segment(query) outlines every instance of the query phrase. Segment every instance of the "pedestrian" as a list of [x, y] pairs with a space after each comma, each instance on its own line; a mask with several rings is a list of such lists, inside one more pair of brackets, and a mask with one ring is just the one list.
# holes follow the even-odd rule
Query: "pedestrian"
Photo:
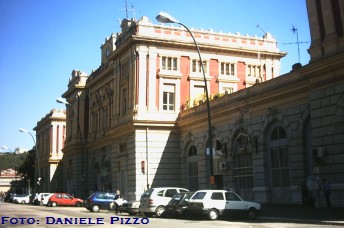
[[307, 179], [307, 184], [306, 182], [307, 187], [308, 197], [307, 203], [308, 201], [308, 206], [313, 207], [315, 206], [316, 189], [314, 180], [313, 176], [309, 176]]
[[323, 179], [323, 185], [322, 185], [324, 193], [325, 193], [326, 205], [327, 203], [328, 208], [331, 208], [332, 207], [331, 202], [330, 195], [331, 197], [331, 188], [330, 183], [326, 180], [328, 179]]
[[307, 180], [303, 179], [299, 186], [300, 187], [298, 187], [301, 192], [302, 196], [302, 202], [304, 206], [309, 205], [308, 198], [309, 198], [308, 193], [308, 191], [306, 181]]
[[121, 206], [123, 202], [123, 198], [120, 192], [120, 190], [116, 190], [115, 195], [116, 193], [115, 198], [115, 203], [114, 201], [115, 205], [115, 213], [118, 214], [119, 212], [120, 206]]

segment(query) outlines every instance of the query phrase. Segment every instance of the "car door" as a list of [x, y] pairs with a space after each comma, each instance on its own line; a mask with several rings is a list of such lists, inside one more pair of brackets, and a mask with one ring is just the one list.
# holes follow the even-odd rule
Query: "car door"
[[225, 208], [225, 197], [223, 192], [212, 192], [210, 196], [210, 200], [211, 204], [209, 207], [210, 208], [216, 208], [220, 210], [226, 209]]
[[115, 195], [110, 193], [105, 193], [104, 197], [101, 204], [102, 204], [102, 208], [107, 209], [111, 209], [110, 205], [115, 201]]
[[104, 209], [104, 208], [106, 204], [106, 193], [100, 193], [95, 196], [96, 198], [96, 204], [100, 205], [100, 207]]
[[62, 194], [62, 200], [63, 204], [62, 202], [63, 205], [67, 205], [69, 206], [74, 205], [74, 201], [72, 196], [68, 194]]
[[226, 201], [226, 210], [232, 211], [234, 212], [238, 212], [245, 209], [245, 205], [244, 202], [236, 193], [232, 192], [227, 192], [225, 193]]
[[52, 196], [51, 199], [52, 202], [55, 202], [59, 205], [63, 205], [63, 203], [62, 194], [56, 194]]
[[43, 194], [42, 194], [40, 199], [43, 205], [45, 205], [49, 202], [48, 201], [52, 194], [50, 193], [45, 193]]

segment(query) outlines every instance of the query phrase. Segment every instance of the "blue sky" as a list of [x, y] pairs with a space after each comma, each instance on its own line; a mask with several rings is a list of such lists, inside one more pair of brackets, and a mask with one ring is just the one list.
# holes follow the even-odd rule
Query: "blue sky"
[[[73, 69], [77, 69], [89, 73], [100, 65], [100, 47], [107, 36], [120, 31], [119, 21], [126, 17], [125, 6], [125, 0], [0, 0], [0, 85], [1, 91], [0, 102], [1, 108], [0, 129], [0, 146], [6, 146], [13, 150], [17, 147], [32, 149], [33, 141], [29, 134], [19, 133], [19, 128], [25, 128], [35, 135], [33, 129], [39, 120], [55, 108], [64, 109], [64, 105], [56, 103], [56, 99], [66, 91], [69, 78]], [[292, 65], [298, 61], [297, 44], [285, 44], [296, 42], [296, 35], [291, 31], [292, 25], [298, 29], [299, 41], [310, 42], [310, 35], [305, 0], [176, 0], [170, 1], [148, 0], [127, 0], [129, 9], [134, 6], [136, 19], [146, 15], [152, 22], [156, 23], [155, 16], [161, 11], [165, 11], [187, 26], [193, 28], [227, 32], [263, 36], [263, 31], [271, 33], [277, 39], [280, 50], [289, 53], [286, 57], [282, 59], [282, 74], [290, 71]], [[310, 43], [300, 44], [300, 50], [301, 64], [306, 65], [309, 61], [309, 56], [307, 52]], [[129, 17], [134, 17], [133, 11], [128, 10]], [[9, 150], [0, 149], [4, 152]]]

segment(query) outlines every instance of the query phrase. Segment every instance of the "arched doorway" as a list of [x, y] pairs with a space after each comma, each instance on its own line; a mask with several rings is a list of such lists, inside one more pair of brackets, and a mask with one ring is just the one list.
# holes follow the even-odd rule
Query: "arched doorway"
[[272, 125], [268, 132], [267, 144], [269, 163], [270, 181], [271, 195], [271, 199], [272, 203], [287, 203], [289, 200], [290, 191], [289, 190], [290, 181], [289, 174], [289, 156], [288, 145], [287, 134], [284, 128], [277, 124]]
[[188, 189], [191, 191], [195, 191], [199, 189], [198, 174], [198, 152], [196, 146], [192, 145], [188, 150], [187, 157], [188, 177]]
[[252, 193], [253, 183], [253, 176], [252, 149], [250, 136], [244, 131], [242, 130], [237, 133], [233, 143], [233, 179], [235, 186], [235, 191], [245, 199], [248, 200], [254, 200], [253, 191]]

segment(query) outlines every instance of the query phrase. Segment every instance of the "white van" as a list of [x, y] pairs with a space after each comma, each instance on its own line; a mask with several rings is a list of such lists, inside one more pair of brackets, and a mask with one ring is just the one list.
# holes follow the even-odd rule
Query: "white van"
[[162, 217], [166, 209], [166, 206], [172, 198], [176, 193], [185, 192], [189, 192], [189, 190], [184, 188], [172, 187], [161, 187], [159, 188], [151, 188], [145, 191], [142, 195], [140, 201], [140, 212], [144, 214], [145, 216], [149, 217], [154, 215], [157, 217]]
[[205, 215], [211, 220], [216, 220], [219, 215], [225, 215], [242, 214], [247, 215], [251, 219], [255, 219], [261, 210], [261, 204], [253, 202], [245, 201], [237, 194], [235, 192], [223, 190], [199, 190], [190, 198], [188, 204], [187, 211], [192, 214]]
[[54, 193], [38, 193], [40, 194], [36, 194], [35, 198], [33, 199], [33, 203], [37, 205], [45, 205], [47, 204], [49, 199], [53, 194]]

